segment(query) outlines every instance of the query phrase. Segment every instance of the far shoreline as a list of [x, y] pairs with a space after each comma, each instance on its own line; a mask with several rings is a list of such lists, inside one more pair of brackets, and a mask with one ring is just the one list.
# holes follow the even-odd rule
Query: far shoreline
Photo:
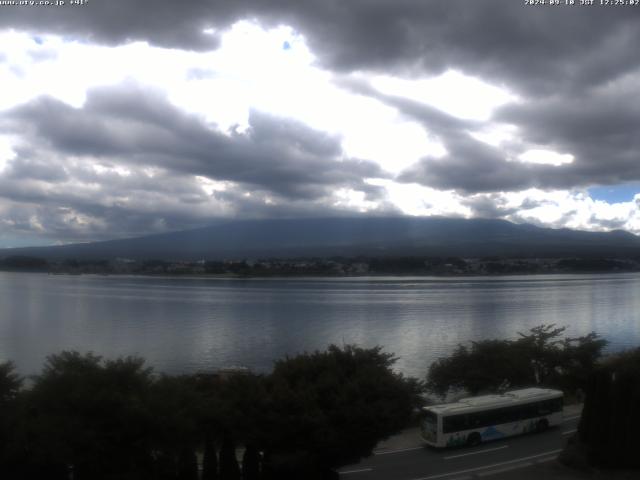
[[464, 279], [462, 278], [476, 279], [515, 278], [578, 276], [605, 276], [639, 274], [640, 270], [628, 271], [558, 271], [527, 273], [463, 274], [425, 274], [403, 273], [361, 274], [346, 275], [306, 274], [244, 275], [222, 274], [174, 274], [152, 273], [110, 273], [106, 274], [94, 273], [75, 273], [21, 270], [0, 270], [0, 274], [4, 273], [13, 274], [35, 274], [65, 277], [80, 277], [103, 278], [107, 277], [130, 278], [202, 280], [340, 280], [382, 280], [386, 279], [417, 280]]

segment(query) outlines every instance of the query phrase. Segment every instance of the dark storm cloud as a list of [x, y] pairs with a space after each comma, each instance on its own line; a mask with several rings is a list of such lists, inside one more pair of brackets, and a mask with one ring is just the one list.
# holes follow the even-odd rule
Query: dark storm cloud
[[[251, 112], [248, 131], [222, 133], [196, 116], [187, 114], [172, 106], [162, 94], [127, 85], [90, 91], [85, 105], [78, 110], [49, 97], [40, 98], [0, 115], [0, 129], [6, 133], [19, 134], [22, 142], [14, 147], [15, 157], [7, 163], [0, 177], [0, 193], [5, 220], [14, 222], [11, 230], [22, 234], [31, 233], [62, 241], [84, 241], [197, 227], [217, 217], [236, 216], [255, 218], [279, 216], [342, 215], [350, 209], [336, 203], [335, 191], [341, 187], [364, 192], [365, 200], [381, 201], [380, 212], [393, 210], [384, 201], [385, 189], [364, 182], [364, 178], [385, 176], [376, 164], [343, 157], [339, 138], [313, 130], [297, 122], [257, 112]], [[233, 183], [208, 193], [196, 176]]]
[[[63, 35], [64, 39], [111, 45], [143, 40], [157, 46], [204, 51], [218, 48], [221, 31], [240, 19], [254, 20], [267, 27], [289, 25], [304, 36], [319, 64], [344, 79], [352, 72], [372, 72], [418, 78], [454, 69], [517, 93], [522, 101], [497, 110], [490, 122], [464, 121], [421, 103], [382, 94], [362, 83], [343, 81], [341, 87], [385, 103], [423, 126], [426, 134], [442, 142], [448, 153], [442, 158], [426, 157], [399, 175], [398, 180], [462, 192], [474, 215], [526, 220], [526, 211], [539, 205], [513, 206], [497, 193], [531, 188], [566, 189], [640, 179], [639, 139], [640, 107], [637, 92], [640, 68], [640, 8], [528, 7], [519, 1], [338, 0], [193, 0], [178, 3], [172, 0], [94, 0], [84, 7], [0, 7], [0, 27]], [[349, 210], [335, 202], [334, 192], [341, 187], [364, 192], [366, 200], [378, 202], [381, 213], [395, 211], [385, 200], [385, 189], [365, 183], [364, 178], [386, 176], [376, 164], [343, 157], [339, 138], [315, 131], [298, 122], [252, 111], [247, 132], [219, 132], [200, 118], [176, 109], [162, 95], [131, 85], [93, 90], [80, 110], [49, 98], [41, 98], [0, 115], [0, 131], [22, 138], [15, 157], [0, 174], [3, 222], [13, 222], [16, 232], [38, 232], [51, 238], [69, 240], [104, 238], [199, 226], [215, 216], [282, 216], [339, 215]], [[518, 138], [496, 148], [471, 136], [494, 120], [518, 126]], [[519, 163], [517, 156], [531, 147], [575, 155], [574, 163], [556, 166]], [[193, 175], [234, 182], [224, 190], [206, 194]], [[34, 61], [50, 58], [45, 38], [40, 36], [28, 53]], [[216, 74], [205, 69], [191, 69], [187, 78], [206, 78]], [[127, 177], [110, 170], [113, 166], [130, 168]], [[592, 225], [606, 226], [603, 220], [593, 217]], [[91, 165], [102, 165], [106, 170], [98, 173]], [[157, 169], [153, 176], [144, 172], [146, 167]], [[202, 33], [205, 28], [215, 28], [214, 34]]]
[[37, 33], [51, 33], [61, 35], [71, 40], [77, 40], [114, 45], [132, 41], [146, 41], [160, 46], [193, 49], [212, 49], [218, 46], [217, 36], [203, 34], [203, 30], [222, 20], [219, 16], [213, 15], [212, 2], [204, 0], [195, 0], [179, 3], [169, 0], [137, 0], [133, 2], [125, 0], [93, 0], [82, 6], [67, 5], [58, 7], [17, 6], [0, 6], [0, 27], [32, 30]]
[[245, 192], [238, 189], [231, 189], [217, 194], [219, 199], [234, 205], [234, 215], [240, 218], [302, 218], [317, 217], [321, 218], [328, 217], [355, 217], [359, 215], [374, 216], [380, 216], [401, 215], [399, 209], [385, 200], [386, 192], [381, 189], [371, 190], [375, 193], [374, 198], [378, 203], [377, 207], [366, 212], [359, 212], [350, 207], [335, 204], [335, 198], [330, 197], [307, 200], [302, 199], [272, 204], [265, 202], [265, 198], [273, 198], [269, 192], [259, 191], [253, 191], [251, 196], [247, 196]]
[[453, 68], [504, 84], [517, 91], [542, 94], [571, 90], [602, 83], [633, 68], [640, 61], [640, 49], [632, 48], [640, 42], [640, 9], [568, 6], [525, 6], [521, 1], [503, 0], [487, 0], [472, 2], [465, 0], [434, 1], [414, 0], [334, 0], [312, 1], [290, 0], [224, 0], [218, 1], [194, 0], [187, 2], [144, 0], [133, 2], [122, 0], [94, 0], [84, 7], [31, 9], [4, 6], [0, 18], [0, 26], [47, 31], [98, 42], [114, 44], [134, 40], [146, 40], [155, 45], [202, 50], [216, 48], [215, 36], [203, 34], [202, 29], [213, 27], [220, 31], [239, 19], [254, 19], [268, 26], [284, 24], [293, 26], [306, 37], [313, 51], [326, 67], [346, 72], [367, 69], [389, 72], [396, 71], [410, 74], [437, 73]]
[[254, 185], [284, 197], [309, 199], [319, 197], [340, 186], [357, 188], [364, 185], [363, 178], [384, 176], [375, 163], [343, 158], [339, 139], [311, 129], [297, 122], [253, 111], [249, 118], [250, 129], [245, 133], [222, 133], [208, 126], [198, 117], [186, 114], [171, 105], [159, 94], [134, 88], [129, 86], [96, 90], [89, 93], [85, 106], [81, 109], [75, 109], [51, 98], [41, 98], [7, 113], [4, 119], [14, 131], [18, 130], [33, 143], [69, 155], [80, 155], [100, 158], [117, 157], [121, 162], [142, 165], [156, 166], [183, 173]]
[[518, 141], [509, 149], [494, 147], [476, 139], [469, 133], [482, 127], [482, 122], [460, 119], [420, 102], [396, 96], [383, 94], [374, 90], [364, 82], [348, 79], [338, 83], [356, 93], [372, 97], [396, 109], [404, 116], [420, 123], [428, 134], [438, 139], [448, 152], [442, 157], [426, 157], [402, 172], [397, 179], [402, 182], [414, 182], [438, 189], [451, 189], [471, 193], [484, 192], [515, 191], [535, 187], [553, 188], [566, 186], [562, 174], [568, 169], [564, 166], [557, 166], [521, 163], [516, 157], [523, 147]]
[[518, 209], [512, 206], [509, 206], [507, 200], [501, 194], [483, 194], [479, 195], [474, 195], [461, 200], [461, 204], [471, 209], [473, 217], [488, 218], [501, 218], [516, 213]]
[[[29, 234], [58, 241], [71, 242], [138, 236], [152, 233], [193, 228], [209, 223], [215, 218], [229, 217], [250, 218], [283, 218], [321, 216], [356, 216], [352, 209], [333, 204], [334, 199], [330, 196], [313, 199], [282, 199], [270, 191], [255, 189], [249, 191], [241, 186], [228, 186], [223, 190], [206, 194], [192, 175], [184, 175], [160, 170], [150, 177], [142, 171], [133, 169], [125, 176], [114, 173], [97, 173], [85, 164], [75, 165], [67, 164], [68, 182], [59, 184], [28, 178], [16, 179], [12, 173], [0, 177], [0, 196], [3, 200], [0, 233]], [[382, 202], [373, 214], [398, 213], [394, 207]], [[58, 160], [60, 166], [66, 163], [62, 160]], [[101, 164], [106, 168], [107, 161]]]
[[[637, 134], [637, 127], [640, 123], [640, 98], [633, 93], [640, 79], [640, 69], [637, 74], [628, 75], [619, 81], [620, 85], [590, 88], [573, 94], [555, 95], [546, 99], [522, 101], [502, 107], [493, 116], [494, 121], [518, 126], [517, 138], [495, 147], [475, 138], [472, 133], [481, 130], [486, 123], [457, 118], [428, 105], [402, 97], [380, 93], [363, 81], [350, 78], [337, 81], [339, 85], [355, 93], [368, 96], [396, 109], [402, 115], [421, 124], [427, 134], [439, 140], [448, 152], [441, 158], [425, 157], [399, 175], [398, 181], [413, 182], [440, 189], [454, 189], [468, 193], [514, 191], [530, 188], [555, 189], [569, 189], [586, 187], [596, 184], [616, 184], [640, 179], [640, 138]], [[545, 150], [574, 156], [574, 162], [561, 165], [527, 163], [519, 160], [519, 155], [530, 149]]]
[[639, 9], [582, 8], [576, 7], [541, 8], [524, 6], [523, 2], [506, 0], [471, 2], [464, 0], [442, 2], [413, 0], [348, 2], [330, 0], [311, 8], [306, 2], [290, 2], [292, 22], [309, 38], [313, 49], [327, 65], [346, 71], [369, 69], [387, 72], [394, 70], [407, 73], [439, 73], [449, 68], [459, 69], [522, 92], [551, 93], [603, 82], [638, 65], [640, 50], [629, 47], [640, 41]]
[[[522, 2], [503, 0], [466, 1], [378, 0], [271, 1], [243, 0], [209, 2], [196, 0], [176, 6], [175, 1], [94, 1], [85, 7], [38, 9], [37, 15], [24, 8], [3, 8], [0, 25], [57, 33], [92, 41], [114, 44], [143, 39], [155, 45], [202, 50], [217, 48], [216, 37], [201, 32], [208, 27], [220, 32], [239, 19], [255, 20], [266, 26], [290, 25], [303, 34], [323, 67], [344, 72], [367, 70], [417, 77], [457, 69], [520, 94], [524, 103], [503, 109], [495, 118], [519, 126], [519, 144], [494, 149], [469, 135], [479, 124], [464, 122], [421, 104], [381, 95], [371, 90], [359, 92], [391, 104], [408, 116], [418, 119], [429, 133], [440, 139], [450, 153], [443, 159], [424, 159], [400, 177], [405, 181], [414, 181], [438, 188], [452, 188], [470, 192], [511, 191], [529, 187], [568, 188], [614, 183], [623, 178], [639, 178], [637, 156], [638, 136], [632, 131], [639, 118], [631, 93], [594, 94], [594, 90], [607, 87], [613, 80], [640, 68], [640, 10], [635, 8], [525, 6]], [[287, 197], [319, 198], [328, 185], [358, 183], [357, 176], [374, 176], [371, 165], [345, 162], [345, 181], [337, 168], [321, 169], [318, 157], [338, 155], [339, 143], [305, 131], [303, 127], [272, 120], [255, 112], [249, 137], [230, 138], [208, 131], [201, 123], [148, 95], [138, 99], [95, 93], [80, 114], [59, 105], [30, 107], [49, 111], [37, 125], [58, 149], [101, 155], [128, 155], [138, 161], [268, 187]], [[574, 164], [558, 166], [524, 164], [513, 160], [527, 145], [575, 155]], [[256, 157], [262, 157], [269, 168], [256, 167]], [[190, 75], [199, 76], [206, 72], [194, 71]], [[287, 162], [292, 155], [299, 160]]]
[[590, 223], [599, 227], [606, 230], [619, 230], [624, 229], [628, 221], [626, 218], [622, 219], [600, 219], [595, 216], [590, 217]]
[[640, 80], [640, 75], [636, 75], [619, 86], [614, 85], [606, 89], [593, 89], [577, 95], [557, 96], [543, 101], [531, 102], [505, 107], [497, 115], [497, 119], [518, 125], [529, 140], [562, 153], [568, 152], [575, 156], [575, 162], [563, 169], [563, 175], [556, 183], [564, 187], [587, 186], [595, 184], [616, 184], [640, 179], [640, 137], [636, 129], [640, 122], [640, 99], [633, 93]]
[[[139, 170], [133, 169], [125, 176], [107, 172], [99, 174], [87, 165], [55, 159], [57, 164], [68, 172], [68, 181], [57, 183], [30, 178], [16, 179], [14, 169], [17, 162], [13, 162], [8, 173], [0, 177], [0, 195], [3, 200], [0, 206], [5, 224], [0, 226], [0, 230], [35, 234], [41, 237], [61, 241], [83, 241], [142, 235], [150, 233], [184, 229], [199, 226], [209, 221], [212, 216], [223, 216], [228, 213], [211, 203], [211, 197], [202, 190], [192, 176], [178, 175], [172, 172], [157, 171], [152, 177]], [[104, 162], [101, 166], [105, 167], [109, 164]]]
[[367, 81], [350, 77], [339, 77], [334, 81], [337, 85], [354, 93], [360, 95], [373, 98], [396, 109], [401, 113], [413, 120], [417, 120], [430, 132], [445, 136], [449, 134], [458, 132], [463, 130], [476, 129], [483, 125], [481, 122], [470, 120], [457, 118], [434, 107], [417, 101], [398, 96], [384, 94], [372, 87]]

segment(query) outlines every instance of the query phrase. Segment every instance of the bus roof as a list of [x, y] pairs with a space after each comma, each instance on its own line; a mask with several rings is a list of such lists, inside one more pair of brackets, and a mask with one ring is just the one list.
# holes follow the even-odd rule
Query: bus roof
[[464, 398], [456, 402], [429, 406], [423, 409], [442, 415], [446, 415], [477, 411], [486, 410], [493, 408], [524, 404], [549, 399], [563, 397], [563, 392], [559, 390], [540, 388], [527, 388], [523, 389], [510, 391], [503, 394], [498, 394]]

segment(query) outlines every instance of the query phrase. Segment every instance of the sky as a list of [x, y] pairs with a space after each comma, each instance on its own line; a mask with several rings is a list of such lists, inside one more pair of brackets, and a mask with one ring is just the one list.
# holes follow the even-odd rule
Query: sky
[[640, 5], [565, 5], [527, 5], [524, 0], [315, 0], [188, 0], [92, 0], [81, 2], [0, 1], [0, 247], [58, 244], [120, 238], [205, 226], [221, 219], [399, 215], [498, 218], [520, 223], [598, 231], [624, 229], [640, 235]]

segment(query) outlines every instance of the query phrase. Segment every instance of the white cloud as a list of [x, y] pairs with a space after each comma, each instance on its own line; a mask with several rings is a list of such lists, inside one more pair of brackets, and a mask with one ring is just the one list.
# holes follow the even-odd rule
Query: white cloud
[[469, 217], [472, 213], [471, 209], [462, 203], [463, 197], [452, 190], [442, 191], [423, 186], [415, 183], [399, 183], [391, 180], [381, 179], [366, 179], [367, 184], [384, 187], [386, 191], [388, 202], [396, 207], [404, 214], [416, 216], [450, 216]]
[[215, 192], [224, 191], [233, 186], [233, 182], [223, 181], [217, 181], [201, 176], [195, 176], [196, 180], [204, 192], [208, 195], [213, 195]]
[[[28, 33], [6, 32], [0, 35], [0, 49], [8, 59], [0, 73], [0, 81], [13, 95], [1, 96], [0, 110], [10, 108], [41, 95], [50, 95], [76, 108], [83, 107], [88, 89], [131, 81], [166, 93], [173, 104], [186, 111], [198, 114], [224, 132], [231, 128], [241, 131], [247, 128], [250, 110], [254, 109], [298, 120], [316, 129], [340, 135], [345, 155], [375, 161], [388, 171], [397, 173], [426, 155], [439, 156], [445, 153], [441, 144], [429, 136], [417, 123], [401, 118], [396, 110], [376, 100], [345, 91], [334, 84], [332, 74], [314, 65], [315, 58], [306, 45], [304, 37], [287, 26], [266, 30], [254, 23], [242, 20], [223, 33], [220, 49], [212, 52], [189, 52], [156, 47], [140, 42], [114, 47], [106, 47], [68, 41], [52, 35], [42, 36], [38, 45]], [[48, 52], [37, 62], [28, 52]]]
[[4, 135], [0, 135], [0, 172], [1, 174], [6, 167], [11, 159], [15, 158], [14, 144], [15, 140], [12, 136]]
[[333, 194], [334, 197], [333, 206], [337, 208], [342, 208], [363, 213], [374, 210], [379, 206], [378, 202], [370, 201], [366, 200], [366, 196], [364, 192], [354, 190], [345, 188], [341, 188], [336, 190]]
[[498, 147], [506, 142], [514, 141], [517, 137], [518, 131], [518, 127], [515, 125], [500, 123], [490, 123], [482, 128], [482, 129], [470, 132], [470, 135], [476, 139], [495, 147]]
[[520, 223], [525, 222], [558, 228], [563, 227], [582, 230], [608, 231], [613, 228], [625, 229], [640, 235], [640, 195], [636, 195], [634, 201], [611, 204], [600, 200], [595, 200], [583, 191], [568, 191], [564, 190], [548, 191], [537, 189], [530, 189], [525, 191], [499, 194], [498, 198], [493, 199], [494, 203], [499, 204], [505, 212], [516, 211], [505, 215], [505, 219]]
[[526, 163], [543, 164], [557, 166], [571, 164], [574, 160], [574, 156], [571, 154], [561, 154], [550, 150], [536, 149], [530, 149], [519, 155], [519, 160]]
[[[295, 120], [339, 138], [345, 156], [375, 161], [386, 171], [396, 175], [425, 156], [441, 157], [447, 153], [441, 141], [422, 126], [377, 99], [342, 89], [333, 74], [319, 66], [303, 35], [286, 25], [269, 29], [245, 20], [223, 31], [205, 31], [222, 35], [220, 48], [206, 53], [156, 47], [140, 41], [110, 48], [77, 42], [53, 35], [40, 36], [37, 42], [30, 33], [11, 31], [0, 32], [0, 84], [8, 94], [0, 95], [0, 112], [42, 95], [49, 95], [79, 109], [83, 106], [89, 89], [130, 82], [165, 93], [172, 103], [182, 110], [199, 115], [213, 127], [230, 135], [231, 129], [241, 132], [248, 128], [251, 109]], [[116, 159], [97, 162], [94, 158], [59, 158], [54, 155], [47, 159], [69, 176], [64, 180], [33, 179], [24, 183], [24, 189], [63, 206], [75, 201], [98, 208], [124, 208], [146, 215], [158, 215], [152, 227], [160, 230], [168, 225], [163, 216], [184, 216], [196, 220], [235, 214], [234, 195], [257, 199], [268, 205], [282, 206], [282, 199], [267, 192], [253, 193], [241, 184], [188, 174], [176, 180], [167, 170], [150, 166], [122, 166]], [[379, 91], [422, 102], [458, 118], [472, 120], [474, 138], [514, 155], [513, 161], [559, 166], [571, 164], [577, 159], [570, 153], [537, 148], [535, 143], [528, 144], [517, 125], [491, 122], [495, 109], [521, 100], [506, 89], [452, 69], [436, 77], [411, 79], [358, 72]], [[634, 201], [614, 204], [594, 200], [581, 191], [547, 191], [532, 189], [520, 192], [491, 194], [498, 216], [515, 221], [602, 231], [616, 225], [640, 233], [639, 196]], [[452, 190], [442, 191], [412, 183], [399, 183], [392, 180], [371, 178], [364, 181], [384, 189], [386, 199], [371, 199], [363, 192], [348, 188], [337, 189], [325, 197], [326, 205], [364, 213], [390, 205], [409, 215], [474, 216], [473, 203], [484, 195], [465, 196]], [[100, 214], [68, 209], [59, 214], [60, 223], [78, 233], [105, 230], [114, 225], [99, 219]], [[0, 135], [0, 181], [10, 167], [20, 135]], [[27, 212], [23, 223], [36, 232], [47, 232], [47, 222], [35, 203], [23, 206]], [[621, 88], [631, 89], [638, 72], [621, 82]], [[4, 221], [3, 229], [18, 228]]]
[[115, 174], [121, 176], [130, 176], [132, 172], [130, 169], [123, 166], [117, 165], [107, 165], [103, 163], [93, 163], [90, 165], [97, 175], [106, 174]]
[[406, 97], [430, 105], [458, 118], [483, 121], [489, 119], [496, 108], [510, 102], [516, 101], [517, 97], [506, 90], [486, 83], [479, 79], [453, 70], [449, 70], [438, 76], [425, 79], [411, 80], [387, 76], [377, 76], [372, 79], [372, 85], [382, 93]]

